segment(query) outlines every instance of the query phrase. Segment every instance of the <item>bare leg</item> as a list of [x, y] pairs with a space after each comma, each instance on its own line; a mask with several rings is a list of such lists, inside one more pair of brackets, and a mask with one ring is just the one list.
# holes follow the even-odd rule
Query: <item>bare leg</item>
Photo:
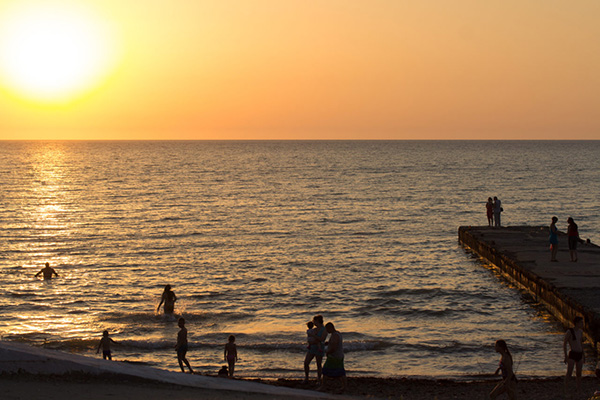
[[574, 366], [574, 362], [570, 357], [567, 361], [567, 371], [564, 380], [564, 384], [565, 396], [569, 396], [568, 390], [568, 386], [570, 378], [571, 378]]
[[308, 353], [307, 352], [304, 363], [304, 368], [305, 376], [304, 383], [307, 383], [309, 378], [310, 366], [310, 364], [315, 355]]
[[322, 361], [323, 357], [318, 355], [316, 356], [317, 368], [318, 381], [321, 382], [322, 378]]
[[583, 362], [583, 358], [576, 363], [576, 390], [578, 394], [580, 393], [581, 389], [581, 381]]

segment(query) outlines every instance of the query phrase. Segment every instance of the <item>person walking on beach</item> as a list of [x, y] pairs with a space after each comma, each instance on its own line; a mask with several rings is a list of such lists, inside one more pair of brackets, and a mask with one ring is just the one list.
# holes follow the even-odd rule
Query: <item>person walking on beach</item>
[[[573, 319], [574, 327], [567, 330], [563, 341], [564, 363], [567, 364], [567, 370], [564, 381], [565, 395], [568, 395], [568, 384], [575, 366], [576, 372], [576, 386], [577, 392], [580, 392], [582, 369], [585, 359], [583, 348], [583, 330], [584, 322], [582, 317], [578, 316]], [[571, 348], [567, 355], [567, 344]]]
[[571, 216], [567, 219], [568, 225], [567, 233], [568, 239], [568, 244], [570, 255], [570, 262], [578, 262], [577, 249], [577, 245], [580, 239], [579, 238], [578, 227]]
[[314, 337], [316, 340], [314, 344], [310, 344], [304, 362], [305, 379], [304, 379], [303, 383], [308, 383], [310, 368], [310, 364], [313, 358], [316, 358], [317, 368], [318, 382], [321, 383], [322, 373], [322, 361], [324, 354], [322, 343], [324, 343], [327, 336], [327, 332], [325, 327], [323, 324], [323, 318], [320, 314], [313, 317], [313, 322], [315, 326], [316, 333], [314, 333]]
[[512, 400], [516, 399], [516, 383], [517, 381], [513, 371], [513, 359], [505, 341], [503, 340], [497, 340], [495, 343], [495, 351], [501, 354], [501, 357], [499, 365], [495, 372], [496, 376], [500, 371], [502, 374], [502, 381], [496, 385], [490, 394], [490, 399], [494, 400], [501, 394], [506, 393], [509, 399]]
[[174, 305], [177, 300], [175, 293], [171, 289], [171, 285], [165, 285], [164, 291], [163, 291], [159, 305], [157, 307], [157, 313], [164, 301], [164, 314], [174, 314]]
[[104, 360], [109, 359], [107, 360], [112, 360], [110, 345], [111, 342], [116, 344], [116, 343], [113, 339], [109, 337], [109, 334], [107, 330], [103, 330], [103, 336], [98, 346], [96, 354], [98, 354], [101, 347], [103, 350], [103, 358]]
[[486, 213], [489, 227], [492, 227], [493, 225], [493, 215], [494, 205], [493, 201], [491, 197], [490, 198], [489, 196], [488, 201], [486, 204]]
[[494, 216], [494, 226], [496, 227], [500, 227], [501, 225], [501, 213], [503, 209], [501, 205], [501, 202], [495, 195], [493, 204], [494, 206], [493, 212]]
[[182, 372], [186, 372], [184, 368], [183, 363], [189, 368], [191, 374], [194, 372], [189, 362], [186, 357], [186, 355], [188, 348], [187, 334], [187, 330], [185, 326], [185, 318], [179, 318], [178, 323], [180, 330], [177, 336], [177, 342], [175, 348], [176, 349], [178, 362]]
[[48, 280], [52, 279], [52, 277], [53, 273], [57, 278], [59, 276], [54, 269], [50, 266], [48, 262], [46, 262], [44, 267], [34, 276], [37, 277], [41, 274], [43, 274], [43, 278], [44, 280]]
[[326, 352], [327, 358], [322, 370], [323, 376], [323, 380], [319, 390], [324, 391], [327, 387], [329, 380], [334, 379], [341, 378], [342, 382], [342, 391], [345, 391], [347, 387], [347, 380], [344, 365], [344, 358], [343, 341], [341, 333], [335, 329], [334, 324], [329, 321], [325, 326], [326, 330], [330, 335], [329, 341]]
[[552, 221], [549, 228], [550, 232], [549, 238], [551, 254], [551, 262], [555, 262], [559, 261], [556, 258], [557, 253], [558, 249], [558, 230], [556, 226], [556, 221], [557, 223], [558, 219], [556, 216], [552, 216]]
[[225, 346], [224, 353], [224, 358], [227, 363], [229, 367], [228, 372], [229, 377], [233, 377], [234, 373], [235, 365], [238, 359], [237, 354], [237, 348], [235, 342], [235, 335], [229, 335], [228, 342]]

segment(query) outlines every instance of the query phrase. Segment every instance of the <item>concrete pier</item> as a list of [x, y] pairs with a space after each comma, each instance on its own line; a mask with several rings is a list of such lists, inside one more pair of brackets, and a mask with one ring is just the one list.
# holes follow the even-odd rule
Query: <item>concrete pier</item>
[[549, 237], [549, 226], [521, 226], [497, 228], [461, 226], [458, 231], [460, 243], [500, 269], [506, 278], [529, 291], [539, 302], [545, 305], [549, 312], [566, 326], [570, 327], [575, 316], [582, 316], [585, 321], [585, 335], [598, 351], [600, 342], [600, 247], [590, 243], [578, 244], [578, 262], [570, 262], [566, 233], [559, 232], [558, 262], [550, 262]]

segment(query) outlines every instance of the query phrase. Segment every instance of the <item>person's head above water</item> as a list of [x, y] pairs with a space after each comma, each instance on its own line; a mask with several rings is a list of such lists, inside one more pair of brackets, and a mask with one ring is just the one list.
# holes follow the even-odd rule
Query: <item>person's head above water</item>
[[166, 292], [171, 291], [171, 285], [167, 285], [169, 284], [165, 285], [164, 291]]

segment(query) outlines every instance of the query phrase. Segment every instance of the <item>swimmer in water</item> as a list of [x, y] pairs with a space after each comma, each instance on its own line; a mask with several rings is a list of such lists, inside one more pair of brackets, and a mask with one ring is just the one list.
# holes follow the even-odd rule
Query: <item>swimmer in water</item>
[[40, 270], [35, 276], [36, 278], [41, 274], [43, 274], [43, 278], [44, 280], [48, 280], [52, 279], [52, 277], [53, 273], [57, 278], [58, 276], [58, 275], [54, 269], [50, 267], [48, 262], [45, 262], [45, 267]]
[[164, 301], [164, 314], [174, 314], [174, 305], [177, 299], [176, 295], [171, 289], [171, 285], [166, 285], [162, 294], [161, 299], [156, 311], [158, 312]]

